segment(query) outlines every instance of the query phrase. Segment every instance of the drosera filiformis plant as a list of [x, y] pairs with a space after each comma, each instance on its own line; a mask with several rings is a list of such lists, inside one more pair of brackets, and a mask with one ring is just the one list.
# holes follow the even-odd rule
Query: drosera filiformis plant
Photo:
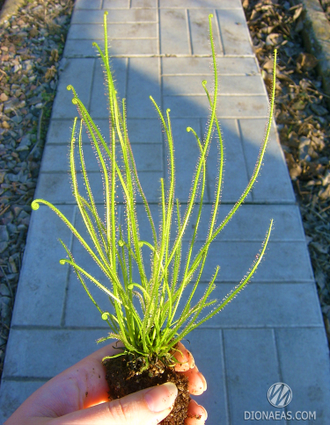
[[[240, 283], [220, 302], [210, 298], [214, 289], [219, 267], [215, 271], [202, 298], [196, 303], [193, 299], [202, 276], [210, 245], [235, 214], [250, 192], [260, 172], [270, 132], [274, 109], [276, 50], [274, 54], [273, 86], [268, 123], [254, 171], [242, 195], [221, 223], [217, 224], [217, 219], [223, 185], [224, 147], [219, 122], [216, 115], [218, 96], [218, 80], [216, 58], [212, 33], [212, 14], [208, 18], [213, 62], [214, 90], [210, 95], [206, 81], [202, 82], [210, 108], [210, 117], [206, 130], [204, 140], [200, 139], [195, 130], [190, 127], [186, 129], [195, 139], [200, 152], [185, 212], [181, 215], [180, 201], [175, 198], [175, 173], [174, 147], [169, 108], [164, 115], [154, 100], [150, 97], [161, 121], [168, 146], [169, 166], [169, 184], [165, 187], [164, 179], [160, 178], [160, 227], [157, 233], [149, 205], [140, 183], [127, 131], [125, 99], [118, 100], [108, 53], [107, 16], [105, 12], [104, 19], [104, 31], [105, 47], [104, 51], [94, 42], [103, 63], [109, 104], [110, 138], [106, 141], [72, 86], [67, 87], [73, 94], [73, 102], [77, 107], [80, 117], [79, 130], [77, 117], [74, 121], [71, 138], [70, 157], [70, 166], [73, 194], [90, 239], [89, 243], [59, 210], [51, 203], [42, 199], [34, 199], [32, 209], [37, 210], [40, 204], [45, 204], [59, 216], [83, 246], [104, 274], [104, 281], [100, 281], [75, 261], [67, 245], [60, 240], [68, 256], [59, 263], [72, 266], [89, 297], [109, 326], [111, 333], [99, 340], [118, 339], [124, 348], [115, 357], [129, 355], [131, 359], [138, 359], [141, 366], [138, 373], [142, 373], [158, 358], [165, 365], [175, 365], [174, 351], [177, 344], [191, 332], [219, 312], [247, 285], [263, 258], [270, 236], [273, 221], [271, 221], [261, 248], [250, 269]], [[217, 138], [219, 154], [219, 170], [209, 228], [203, 245], [195, 254], [194, 249], [202, 212], [206, 181], [206, 166], [211, 138]], [[94, 199], [85, 164], [82, 141], [83, 130], [88, 133], [100, 165], [100, 171], [104, 184], [104, 196], [105, 218], [101, 219]], [[137, 196], [142, 198], [153, 237], [153, 242], [141, 240], [136, 210]], [[109, 311], [102, 310], [89, 291], [86, 280], [92, 281], [108, 298], [110, 303]], [[183, 238], [191, 220], [194, 209], [198, 210], [185, 261], [181, 257]], [[77, 149], [85, 190], [83, 195], [78, 187], [75, 153]], [[122, 194], [125, 223], [121, 225], [118, 218], [118, 193]], [[137, 268], [139, 275], [139, 282], [133, 280], [133, 266]], [[149, 253], [147, 260], [143, 256], [142, 247], [147, 247]], [[146, 260], [152, 264], [150, 274], [146, 273]], [[135, 299], [139, 300], [139, 307], [136, 306]]]

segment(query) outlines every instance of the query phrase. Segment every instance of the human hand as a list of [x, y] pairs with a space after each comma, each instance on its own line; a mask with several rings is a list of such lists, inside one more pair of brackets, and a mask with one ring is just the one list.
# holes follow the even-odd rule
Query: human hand
[[[108, 401], [108, 385], [105, 378], [105, 372], [102, 362], [102, 358], [118, 353], [111, 344], [100, 349], [50, 380], [29, 397], [13, 414], [3, 425], [127, 425], [155, 425], [163, 419], [170, 413], [177, 394], [177, 389], [174, 384], [169, 383], [139, 391], [117, 400]], [[175, 356], [179, 362], [175, 367], [177, 371], [185, 374], [189, 380], [189, 390], [192, 395], [198, 395], [206, 390], [206, 381], [195, 365], [193, 357], [180, 342], [178, 348], [182, 353], [176, 352]], [[186, 425], [202, 425], [208, 416], [205, 409], [192, 400], [189, 406]]]

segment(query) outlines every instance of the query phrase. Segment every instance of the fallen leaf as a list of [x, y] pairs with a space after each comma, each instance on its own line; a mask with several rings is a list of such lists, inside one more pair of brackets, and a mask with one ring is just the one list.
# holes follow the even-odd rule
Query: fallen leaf
[[327, 254], [328, 252], [329, 246], [327, 246], [318, 242], [314, 242], [314, 241], [309, 244], [311, 245], [321, 254]]
[[305, 71], [309, 71], [316, 67], [318, 63], [318, 61], [315, 56], [309, 53], [300, 53], [300, 54], [297, 59], [297, 69], [298, 71], [302, 70]]
[[[296, 21], [300, 16], [303, 10], [303, 6], [300, 4], [294, 7], [296, 8], [296, 9], [292, 18], [293, 21]], [[291, 8], [290, 10], [294, 9], [295, 8]]]
[[266, 45], [269, 46], [276, 46], [280, 45], [283, 41], [283, 36], [280, 34], [275, 33], [273, 34], [269, 34], [266, 39]]
[[304, 110], [306, 106], [306, 103], [301, 100], [299, 100], [293, 104], [292, 107], [295, 110]]
[[273, 63], [274, 63], [273, 59], [268, 59], [262, 66], [263, 69], [268, 70], [272, 70], [273, 68]]

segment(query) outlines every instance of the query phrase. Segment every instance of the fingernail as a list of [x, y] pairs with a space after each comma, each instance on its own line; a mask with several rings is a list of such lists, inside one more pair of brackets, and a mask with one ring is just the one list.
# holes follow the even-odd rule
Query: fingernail
[[172, 383], [168, 382], [159, 386], [154, 387], [150, 389], [150, 390], [146, 392], [144, 397], [148, 407], [151, 412], [157, 413], [169, 408], [172, 408], [178, 393], [177, 387]]
[[204, 376], [199, 372], [198, 371], [199, 376], [203, 383], [203, 391], [206, 391], [207, 389], [207, 382]]
[[194, 368], [195, 366], [195, 362], [194, 358], [189, 350], [187, 350], [188, 354], [188, 362], [190, 362], [190, 368]]
[[208, 414], [206, 410], [203, 406], [201, 406], [203, 410], [203, 415], [202, 416], [204, 421], [206, 421], [208, 418]]

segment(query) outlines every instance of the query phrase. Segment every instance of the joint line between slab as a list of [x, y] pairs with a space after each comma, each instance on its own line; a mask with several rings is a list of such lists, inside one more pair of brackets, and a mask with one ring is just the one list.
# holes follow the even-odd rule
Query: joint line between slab
[[188, 9], [185, 9], [186, 21], [187, 30], [188, 44], [189, 54], [192, 55], [193, 55], [193, 47], [192, 43], [191, 28], [190, 18], [189, 11]]
[[226, 420], [227, 424], [230, 424], [230, 407], [228, 393], [229, 393], [228, 386], [228, 381], [226, 371], [227, 369], [226, 364], [225, 351], [226, 353], [225, 344], [223, 329], [220, 329], [220, 342], [222, 347], [221, 356], [222, 354], [223, 365], [223, 369], [222, 371], [224, 379], [224, 388], [225, 394], [224, 394], [226, 410]]
[[[301, 324], [293, 325], [277, 325], [271, 324], [267, 325], [249, 325], [251, 326], [233, 324], [232, 326], [228, 325], [214, 326], [201, 326], [200, 329], [207, 330], [213, 330], [236, 329], [244, 330], [265, 329], [324, 329], [323, 323], [315, 325], [306, 324], [300, 325]], [[102, 326], [67, 326], [63, 327], [59, 326], [39, 325], [13, 325], [11, 329], [18, 331], [70, 331], [74, 332], [87, 331], [103, 331], [106, 329], [110, 329], [106, 325]]]
[[[70, 274], [72, 273], [72, 269], [71, 267], [67, 267], [66, 277], [66, 281], [64, 291], [65, 291], [64, 296], [64, 301], [62, 305], [62, 310], [61, 317], [60, 321], [61, 327], [65, 325], [65, 320], [67, 301], [68, 291]], [[76, 205], [73, 209], [71, 222], [72, 222], [74, 226], [76, 226], [77, 214], [78, 207]], [[74, 236], [72, 232], [70, 232], [70, 240], [69, 247], [71, 253], [73, 249]]]

